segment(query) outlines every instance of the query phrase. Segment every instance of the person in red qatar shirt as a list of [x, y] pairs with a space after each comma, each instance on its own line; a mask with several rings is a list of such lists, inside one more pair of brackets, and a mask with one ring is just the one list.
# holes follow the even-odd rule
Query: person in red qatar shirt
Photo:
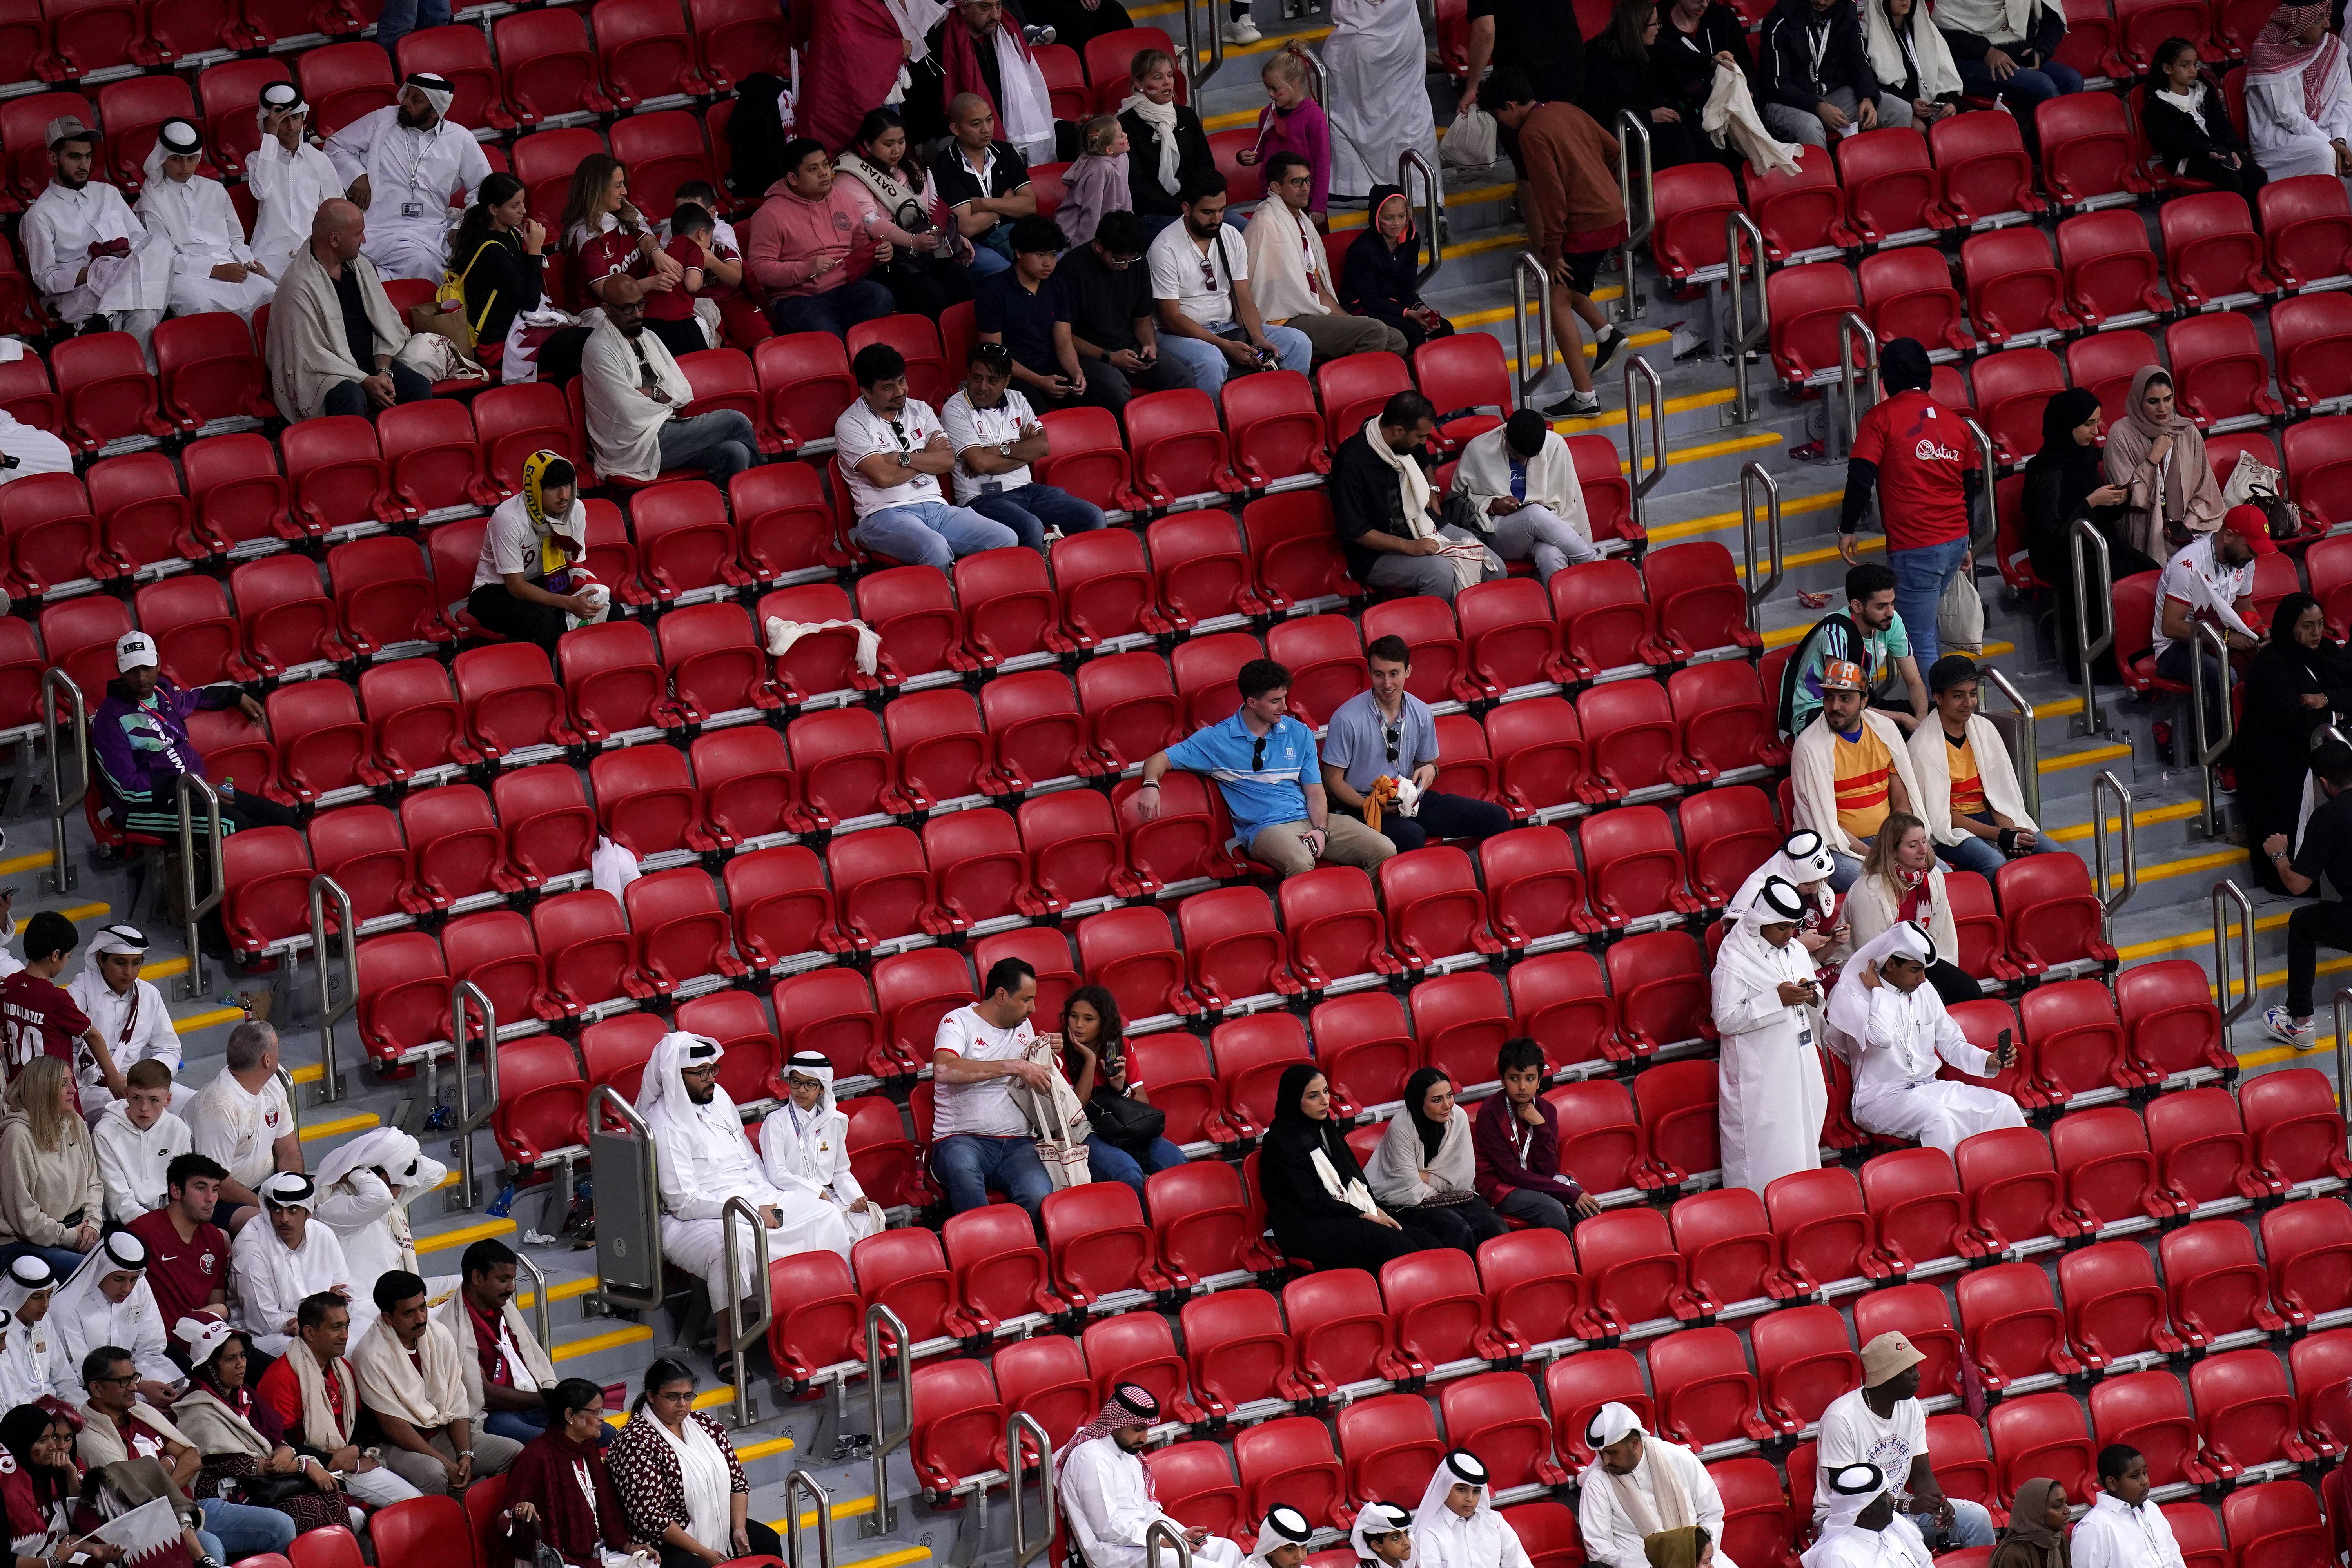
[[366, 1456], [352, 1440], [362, 1406], [355, 1374], [346, 1356], [352, 1321], [346, 1299], [331, 1291], [303, 1298], [297, 1313], [297, 1333], [281, 1356], [268, 1366], [255, 1386], [255, 1397], [278, 1418], [286, 1441], [300, 1451], [320, 1457], [352, 1499], [373, 1508], [421, 1497], [422, 1493], [378, 1460]]
[[1895, 606], [1908, 633], [1918, 668], [1930, 668], [1938, 656], [1937, 611], [1955, 579], [1971, 571], [1969, 500], [1978, 477], [1977, 449], [1962, 416], [1937, 403], [1928, 391], [1933, 374], [1926, 351], [1917, 341], [1901, 337], [1886, 344], [1880, 356], [1881, 400], [1864, 416], [1850, 456], [1839, 534], [1840, 552], [1848, 564], [1858, 563], [1857, 529], [1876, 491], [1886, 537], [1887, 560], [1897, 579]]
[[26, 926], [25, 966], [0, 982], [0, 1022], [5, 1027], [5, 1067], [8, 1079], [40, 1055], [53, 1056], [66, 1063], [71, 1083], [76, 1040], [85, 1041], [112, 1097], [125, 1099], [128, 1091], [104, 1037], [68, 993], [53, 982], [79, 940], [72, 921], [55, 910], [36, 912]]
[[164, 1323], [173, 1325], [194, 1312], [224, 1308], [231, 1245], [226, 1232], [212, 1221], [221, 1181], [228, 1174], [225, 1168], [207, 1157], [191, 1152], [176, 1156], [166, 1168], [166, 1204], [139, 1216], [128, 1227], [148, 1248], [147, 1281]]

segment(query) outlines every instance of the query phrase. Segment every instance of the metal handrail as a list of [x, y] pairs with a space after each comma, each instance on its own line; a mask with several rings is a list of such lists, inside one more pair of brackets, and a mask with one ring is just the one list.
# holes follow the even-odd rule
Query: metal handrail
[[[1627, 215], [1628, 233], [1620, 248], [1623, 292], [1618, 318], [1622, 322], [1645, 315], [1647, 302], [1636, 284], [1635, 247], [1653, 233], [1655, 222], [1654, 161], [1651, 134], [1646, 123], [1631, 110], [1621, 110], [1618, 121], [1619, 173], [1622, 209]], [[1634, 205], [1632, 174], [1632, 151], [1637, 142], [1641, 150], [1643, 198], [1638, 226], [1633, 224]]]
[[[1202, 86], [1222, 66], [1225, 55], [1221, 27], [1215, 17], [1215, 0], [1183, 0], [1183, 12], [1185, 52], [1181, 65], [1190, 90], [1188, 96], [1196, 100]], [[1209, 11], [1210, 61], [1205, 68], [1199, 67], [1198, 14], [1203, 7]]]
[[551, 1307], [547, 1279], [542, 1269], [522, 1249], [515, 1249], [517, 1266], [530, 1277], [534, 1286], [532, 1309], [535, 1333], [539, 1343], [543, 1350], [552, 1346], [551, 1321]]
[[[2070, 723], [2070, 733], [2088, 735], [2103, 732], [2107, 728], [2095, 696], [2095, 658], [2113, 647], [2115, 632], [2112, 590], [2111, 552], [2105, 535], [2086, 518], [2077, 518], [2070, 530], [2069, 545], [2072, 557], [2076, 650], [2082, 688], [2082, 710]], [[2090, 637], [2089, 606], [2094, 601], [2100, 606], [2102, 629], [2095, 643]], [[2095, 559], [2097, 591], [2092, 595], [2089, 559]]]
[[[496, 1012], [490, 999], [469, 980], [453, 980], [449, 992], [450, 1026], [457, 1120], [455, 1134], [457, 1141], [460, 1170], [457, 1202], [459, 1207], [471, 1208], [481, 1201], [478, 1184], [473, 1133], [487, 1122], [500, 1103]], [[480, 1010], [481, 1034], [484, 1077], [484, 1102], [478, 1109], [469, 1106], [469, 1077], [467, 1060], [467, 1015], [465, 1003], [468, 996]]]
[[784, 1490], [785, 1516], [782, 1531], [787, 1568], [802, 1568], [801, 1538], [803, 1527], [797, 1501], [804, 1492], [815, 1505], [819, 1568], [835, 1568], [833, 1525], [829, 1492], [806, 1469], [795, 1468], [788, 1477]]
[[[888, 1535], [895, 1528], [895, 1510], [888, 1492], [887, 1458], [910, 1439], [913, 1423], [911, 1386], [911, 1338], [901, 1318], [888, 1307], [877, 1303], [869, 1306], [866, 1317], [866, 1366], [875, 1507], [864, 1519], [860, 1532], [870, 1537]], [[886, 1322], [895, 1338], [899, 1410], [897, 1421], [886, 1428], [883, 1416], [883, 1385], [880, 1329]]]
[[1978, 450], [1980, 475], [1984, 496], [1985, 515], [1990, 526], [1980, 535], [1977, 534], [1971, 522], [1971, 552], [1992, 542], [1997, 534], [1996, 503], [1995, 499], [1999, 466], [1995, 446], [1990, 435], [1976, 418], [1963, 416], [1963, 420]]
[[[743, 1426], [757, 1419], [757, 1407], [747, 1383], [746, 1369], [751, 1346], [773, 1321], [773, 1299], [768, 1232], [765, 1218], [748, 1198], [730, 1195], [722, 1207], [722, 1265], [730, 1288], [722, 1316], [729, 1325], [736, 1424]], [[760, 1307], [756, 1320], [747, 1324], [741, 1321], [742, 1305], [735, 1282], [741, 1278], [736, 1216], [739, 1211], [752, 1231], [758, 1260], [753, 1276], [753, 1298]]]
[[[223, 851], [223, 822], [218, 794], [206, 781], [191, 771], [179, 773], [175, 786], [183, 899], [190, 963], [188, 975], [181, 989], [184, 998], [210, 994], [209, 974], [199, 939], [199, 921], [221, 903], [225, 890], [225, 869]], [[201, 795], [205, 803], [211, 891], [200, 899], [196, 889], [192, 794]]]
[[[1637, 527], [1646, 527], [1646, 497], [1661, 483], [1670, 462], [1664, 434], [1665, 404], [1661, 375], [1646, 359], [1630, 353], [1624, 361], [1622, 374], [1630, 470], [1632, 513]], [[1645, 473], [1635, 413], [1635, 381], [1646, 382], [1650, 457], [1650, 465]]]
[[2339, 1090], [2344, 1084], [2352, 1083], [2352, 1030], [2347, 1030], [2346, 1006], [2347, 997], [2352, 997], [2352, 986], [2338, 988], [2333, 1002], [2336, 1037], [2335, 1046]]
[[[1009, 1507], [1012, 1518], [1013, 1568], [1025, 1568], [1050, 1547], [1058, 1523], [1056, 1490], [1051, 1463], [1052, 1441], [1041, 1424], [1028, 1414], [1017, 1410], [1008, 1414], [1004, 1430], [1007, 1455]], [[1045, 1517], [1041, 1531], [1033, 1538], [1028, 1534], [1022, 1498], [1024, 1432], [1034, 1439], [1037, 1449]]]
[[[331, 1103], [340, 1099], [340, 1072], [335, 1050], [334, 1024], [355, 1005], [358, 984], [356, 921], [350, 895], [331, 877], [321, 874], [313, 876], [309, 889], [310, 930], [320, 1015], [321, 1079], [320, 1103]], [[334, 1004], [325, 919], [326, 895], [331, 895], [338, 909], [341, 952], [346, 983], [343, 1001]]]
[[[1438, 273], [1444, 258], [1444, 246], [1441, 235], [1442, 184], [1428, 162], [1418, 150], [1408, 147], [1400, 153], [1398, 167], [1399, 188], [1411, 205], [1413, 187], [1410, 176], [1412, 172], [1418, 169], [1426, 195], [1422, 205], [1423, 232], [1427, 237], [1427, 259], [1416, 271], [1417, 284], [1425, 285]], [[1549, 339], [1549, 322], [1547, 319], [1547, 342]]]
[[[2204, 800], [2203, 829], [2209, 837], [2219, 837], [2222, 831], [2222, 816], [2215, 767], [2234, 739], [2234, 726], [2229, 705], [2231, 680], [2228, 644], [2217, 627], [2201, 621], [2194, 626], [2190, 639], [2193, 656], [2190, 661], [2192, 722], [2196, 763], [2201, 773]], [[2208, 704], [2204, 653], [2209, 647], [2214, 653], [2221, 686], [2218, 701]], [[2208, 710], [2218, 710], [2221, 732], [2217, 740], [2209, 734], [2212, 721]]]
[[286, 1099], [291, 1124], [290, 1130], [299, 1136], [301, 1131], [300, 1095], [290, 1072], [281, 1064], [274, 1075]]
[[1308, 94], [1319, 108], [1328, 108], [1326, 70], [1318, 57], [1302, 45], [1286, 51], [1296, 55], [1305, 66], [1308, 80]]
[[2000, 692], [2013, 708], [2019, 720], [2017, 745], [2013, 749], [2012, 760], [2027, 815], [2041, 827], [2038, 742], [2035, 709], [1998, 668], [1984, 665], [1979, 668], [1985, 683]]
[[1163, 1542], [1175, 1552], [1174, 1568], [1192, 1568], [1192, 1553], [1181, 1532], [1166, 1519], [1155, 1520], [1147, 1529], [1144, 1544], [1146, 1558], [1145, 1568], [1161, 1568], [1158, 1549]]
[[[2212, 916], [2216, 988], [2226, 1044], [2230, 1026], [2252, 1009], [2257, 991], [2254, 938], [2255, 918], [2251, 898], [2231, 879], [2225, 879], [2210, 889], [2210, 902]], [[2226, 905], [2235, 905], [2239, 921], [2239, 948], [2235, 981], [2243, 987], [2243, 994], [2232, 1002], [2233, 977], [2228, 942]]]
[[[1533, 390], [1549, 374], [1555, 344], [1549, 279], [1539, 258], [1523, 249], [1513, 262], [1513, 333], [1518, 365], [1517, 375], [1518, 401], [1524, 405], [1528, 401]], [[1528, 281], [1530, 271], [1535, 279], [1539, 342], [1531, 359], [1527, 335]]]
[[[646, 1193], [658, 1194], [657, 1151], [646, 1119], [630, 1101], [607, 1083], [592, 1088], [588, 1104], [588, 1121], [593, 1138], [602, 1124], [599, 1112], [607, 1110], [636, 1137]], [[644, 1295], [609, 1289], [601, 1275], [589, 1300], [639, 1311], [659, 1310], [665, 1300], [658, 1287]], [[645, 1239], [651, 1252], [648, 1277], [659, 1282], [665, 1265], [658, 1222], [649, 1227]], [[495, 1037], [494, 1020], [487, 1013], [485, 1019]], [[881, 1508], [887, 1508], [887, 1498], [877, 1491]], [[470, 1138], [460, 1148], [470, 1150]], [[460, 1071], [461, 1095], [464, 1079]]]
[[[2092, 787], [2094, 876], [2103, 909], [2103, 927], [2110, 935], [2113, 916], [2136, 895], [2139, 880], [2136, 852], [2137, 831], [2133, 815], [2133, 794], [2111, 771], [2104, 770], [2095, 777]], [[2107, 846], [2107, 814], [2102, 795], [2113, 795], [2119, 822], [2123, 887], [2112, 890]]]
[[[90, 784], [88, 740], [88, 709], [83, 692], [62, 668], [53, 666], [44, 669], [41, 685], [41, 709], [51, 823], [51, 863], [48, 891], [58, 895], [71, 891], [76, 884], [75, 870], [67, 851], [66, 816], [83, 803]], [[59, 765], [65, 749], [59, 745], [57, 699], [60, 689], [68, 700], [73, 731], [72, 753], [79, 780], [69, 795], [63, 787]]]
[[1857, 437], [1860, 415], [1854, 362], [1854, 344], [1856, 333], [1866, 349], [1866, 364], [1869, 374], [1869, 393], [1874, 405], [1884, 396], [1880, 376], [1880, 352], [1875, 332], [1858, 312], [1849, 311], [1841, 316], [1839, 326], [1839, 362], [1841, 398], [1845, 410], [1846, 441], [1849, 449]]
[[[1769, 338], [1770, 321], [1769, 299], [1764, 284], [1764, 241], [1759, 226], [1744, 210], [1735, 209], [1726, 214], [1726, 279], [1730, 318], [1730, 334], [1727, 348], [1735, 370], [1735, 396], [1730, 416], [1734, 424], [1747, 424], [1756, 416], [1757, 403], [1749, 395], [1747, 356], [1751, 350]], [[1743, 279], [1748, 265], [1755, 269], [1759, 323], [1751, 330], [1747, 324]], [[1740, 240], [1743, 228], [1752, 242], [1748, 265], [1741, 262]]]
[[[1740, 474], [1741, 524], [1745, 556], [1748, 621], [1751, 630], [1760, 631], [1759, 607], [1762, 600], [1778, 588], [1784, 576], [1781, 523], [1781, 499], [1777, 479], [1759, 462], [1752, 461], [1744, 466]], [[1767, 558], [1770, 569], [1769, 577], [1759, 580], [1755, 526], [1754, 486], [1759, 483], [1763, 487], [1767, 531]]]

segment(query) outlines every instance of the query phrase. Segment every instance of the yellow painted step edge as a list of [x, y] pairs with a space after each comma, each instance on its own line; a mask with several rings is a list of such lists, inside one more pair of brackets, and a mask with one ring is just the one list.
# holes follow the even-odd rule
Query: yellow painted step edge
[[549, 1350], [551, 1360], [556, 1362], [576, 1359], [628, 1344], [651, 1342], [654, 1332], [648, 1324], [630, 1324], [584, 1338], [561, 1342]]
[[306, 1124], [300, 1130], [299, 1138], [306, 1142], [371, 1129], [381, 1125], [381, 1117], [375, 1113], [360, 1113], [354, 1115]]

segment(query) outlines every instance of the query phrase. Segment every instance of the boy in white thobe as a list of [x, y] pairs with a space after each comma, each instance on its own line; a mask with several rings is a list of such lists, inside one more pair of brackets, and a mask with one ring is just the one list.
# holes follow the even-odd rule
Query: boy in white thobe
[[[1079, 1428], [1057, 1457], [1056, 1487], [1074, 1542], [1088, 1568], [1146, 1568], [1145, 1535], [1155, 1522], [1164, 1523], [1186, 1541], [1195, 1563], [1238, 1568], [1243, 1557], [1237, 1545], [1200, 1527], [1188, 1527], [1159, 1508], [1149, 1470], [1140, 1457], [1150, 1425], [1161, 1416], [1159, 1403], [1146, 1388], [1120, 1384], [1090, 1423]], [[1161, 1568], [1173, 1568], [1173, 1553], [1163, 1548], [1160, 1553]]]
[[2024, 1126], [2022, 1111], [2010, 1096], [1990, 1089], [1938, 1079], [1938, 1057], [1971, 1077], [1989, 1078], [2015, 1061], [2014, 1041], [1997, 1056], [1969, 1043], [1925, 974], [1937, 956], [1934, 943], [1916, 923], [1906, 921], [1892, 925], [1847, 961], [1829, 1005], [1830, 1039], [1853, 1070], [1853, 1119], [1866, 1131], [1916, 1140], [1948, 1154], [1975, 1132]]
[[[184, 1053], [160, 989], [139, 976], [150, 942], [139, 929], [121, 921], [100, 928], [86, 950], [84, 965], [68, 987], [68, 994], [107, 1040], [117, 1068], [126, 1073], [137, 1061], [159, 1060], [173, 1078], [170, 1110], [183, 1117], [197, 1091], [176, 1081]], [[87, 1048], [77, 1048], [75, 1065], [83, 1103], [94, 1124], [108, 1101], [100, 1072]], [[160, 1206], [163, 1200], [161, 1186], [146, 1207]]]
[[156, 241], [113, 186], [90, 182], [96, 136], [77, 116], [65, 115], [49, 121], [46, 137], [52, 166], [52, 181], [24, 214], [19, 226], [29, 273], [51, 313], [76, 330], [85, 329], [94, 317], [106, 317], [105, 329], [130, 332], [144, 353], [166, 303], [173, 254], [169, 246]]
[[[1646, 1568], [1645, 1538], [1664, 1531], [1698, 1525], [1717, 1543], [1722, 1540], [1724, 1510], [1720, 1494], [1707, 1469], [1689, 1449], [1646, 1434], [1631, 1407], [1612, 1401], [1593, 1416], [1586, 1438], [1598, 1456], [1579, 1479], [1578, 1521], [1588, 1560], [1605, 1568]], [[1717, 1568], [1738, 1568], [1718, 1545], [1713, 1560]]]
[[254, 1345], [270, 1356], [283, 1356], [297, 1334], [296, 1321], [303, 1299], [331, 1290], [353, 1303], [361, 1299], [337, 1236], [328, 1225], [311, 1222], [317, 1190], [310, 1178], [297, 1172], [280, 1172], [260, 1184], [266, 1223], [244, 1225], [233, 1241], [229, 1280], [233, 1324], [249, 1332]]
[[257, 205], [250, 247], [273, 279], [278, 277], [297, 251], [309, 247], [313, 218], [320, 203], [342, 195], [346, 186], [329, 154], [305, 138], [310, 108], [293, 84], [280, 81], [263, 88], [257, 113], [263, 136], [257, 148], [247, 161], [247, 180]]
[[2072, 1559], [2077, 1568], [2184, 1568], [2184, 1558], [2168, 1519], [2148, 1496], [2150, 1487], [2146, 1459], [2138, 1450], [2119, 1443], [2104, 1447], [2097, 1458], [2100, 1491], [2089, 1510], [2074, 1526], [2071, 1541]]
[[168, 295], [169, 309], [178, 315], [226, 310], [249, 322], [256, 310], [273, 298], [277, 288], [270, 272], [247, 245], [239, 219], [221, 182], [196, 174], [204, 152], [201, 131], [188, 121], [174, 119], [164, 121], [145, 163], [145, 181], [136, 212], [157, 239], [170, 247], [173, 256]]
[[455, 89], [445, 78], [419, 71], [407, 77], [397, 103], [364, 115], [328, 138], [325, 149], [352, 199], [367, 209], [364, 254], [383, 279], [443, 279], [453, 222], [452, 197], [461, 191], [468, 206], [481, 181], [492, 171], [472, 132], [446, 120]]
[[759, 1145], [767, 1178], [779, 1191], [809, 1193], [840, 1212], [854, 1241], [877, 1234], [884, 1227], [883, 1210], [866, 1196], [854, 1173], [846, 1147], [847, 1117], [836, 1108], [833, 1095], [834, 1070], [830, 1060], [821, 1052], [794, 1052], [786, 1068], [787, 1100], [763, 1121]]
[[1467, 1451], [1457, 1449], [1448, 1453], [1435, 1469], [1413, 1521], [1413, 1558], [1419, 1568], [1531, 1568], [1530, 1560], [1516, 1531], [1494, 1510], [1486, 1467]]

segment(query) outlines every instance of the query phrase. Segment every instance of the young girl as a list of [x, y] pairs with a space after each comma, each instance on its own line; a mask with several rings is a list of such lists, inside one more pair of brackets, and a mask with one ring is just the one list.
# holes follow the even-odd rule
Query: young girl
[[1263, 68], [1262, 79], [1270, 101], [1259, 116], [1257, 145], [1236, 155], [1243, 166], [1260, 165], [1278, 153], [1289, 152], [1307, 159], [1313, 184], [1307, 211], [1318, 229], [1326, 229], [1331, 172], [1329, 126], [1323, 109], [1308, 96], [1307, 65], [1295, 44], [1271, 56]]
[[2230, 118], [2221, 91], [2205, 79], [2196, 45], [2176, 37], [2158, 46], [2144, 92], [2142, 121], [2149, 140], [2169, 173], [2243, 195], [2251, 210], [2264, 178]]
[[1055, 216], [1073, 251], [1087, 246], [1093, 239], [1103, 216], [1111, 211], [1133, 211], [1129, 170], [1129, 138], [1118, 117], [1106, 114], [1088, 121], [1082, 130], [1083, 154], [1070, 164], [1064, 175], [1065, 195]]
[[1412, 221], [1411, 205], [1400, 187], [1382, 184], [1370, 193], [1373, 220], [1369, 230], [1347, 249], [1339, 290], [1341, 302], [1348, 310], [1379, 320], [1401, 331], [1414, 348], [1429, 339], [1452, 335], [1453, 325], [1423, 301], [1418, 291], [1419, 237]]

